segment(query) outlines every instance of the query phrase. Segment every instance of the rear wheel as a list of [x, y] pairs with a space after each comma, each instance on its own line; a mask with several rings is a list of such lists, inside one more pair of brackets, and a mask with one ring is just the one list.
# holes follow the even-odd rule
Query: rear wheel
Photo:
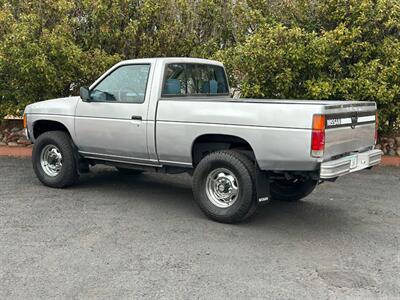
[[314, 190], [318, 183], [318, 180], [309, 179], [307, 180], [303, 180], [297, 179], [291, 180], [279, 179], [281, 180], [276, 180], [270, 184], [270, 188], [271, 198], [274, 200], [289, 202], [294, 202], [298, 201], [307, 196]]
[[236, 223], [244, 220], [252, 215], [255, 211], [257, 207], [257, 203], [255, 186], [254, 167], [250, 160], [243, 154], [233, 151], [218, 151], [210, 154], [203, 158], [195, 169], [193, 179], [193, 189], [194, 197], [203, 212], [210, 218], [219, 222], [228, 223]]
[[37, 177], [44, 185], [57, 188], [63, 188], [71, 185], [76, 182], [79, 176], [78, 174], [75, 156], [75, 150], [69, 135], [65, 132], [61, 131], [49, 131], [51, 132], [46, 132], [39, 136], [34, 145], [32, 153], [32, 161], [34, 170]]

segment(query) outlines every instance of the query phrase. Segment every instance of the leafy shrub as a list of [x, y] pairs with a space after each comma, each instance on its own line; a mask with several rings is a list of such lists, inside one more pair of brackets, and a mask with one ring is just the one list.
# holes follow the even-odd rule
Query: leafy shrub
[[79, 86], [89, 84], [107, 69], [121, 59], [157, 56], [182, 56], [211, 57], [223, 60], [230, 72], [231, 85], [240, 86], [244, 97], [312, 99], [335, 99], [373, 101], [378, 103], [382, 133], [400, 129], [400, 2], [396, 0], [328, 0], [324, 1], [306, 0], [279, 1], [263, 0], [146, 0], [140, 1], [116, 0], [87, 0], [79, 1], [57, 0], [0, 0], [0, 117], [6, 114], [19, 114], [27, 104], [45, 99], [76, 94]]
[[[235, 46], [217, 53], [215, 57], [223, 60], [233, 76], [230, 81], [240, 86], [244, 97], [280, 98], [377, 101], [380, 117], [380, 128], [383, 133], [400, 129], [400, 2], [387, 0], [377, 1], [362, 0], [346, 1], [332, 0], [320, 2], [294, 1], [295, 5], [288, 8], [281, 15], [275, 15], [275, 22], [266, 21], [260, 25], [260, 17], [256, 21], [258, 25], [257, 30]], [[259, 8], [257, 16], [263, 16], [267, 13]], [[311, 16], [306, 15], [311, 11], [309, 3], [314, 3]], [[287, 27], [276, 21], [287, 22]], [[299, 6], [302, 2], [307, 5]]]

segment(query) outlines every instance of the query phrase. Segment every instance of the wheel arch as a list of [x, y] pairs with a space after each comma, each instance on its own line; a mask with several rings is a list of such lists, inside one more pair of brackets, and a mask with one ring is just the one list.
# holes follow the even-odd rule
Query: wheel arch
[[33, 139], [35, 140], [42, 134], [46, 132], [53, 131], [62, 131], [66, 132], [72, 139], [71, 131], [66, 124], [63, 123], [58, 120], [44, 119], [38, 119], [32, 123], [32, 129]]
[[212, 152], [221, 150], [225, 150], [236, 149], [247, 153], [253, 159], [255, 158], [254, 149], [250, 143], [245, 139], [241, 137], [236, 135], [215, 133], [209, 133], [205, 134], [202, 134], [196, 137], [193, 141], [191, 147], [191, 158], [193, 166], [197, 165], [203, 157]]

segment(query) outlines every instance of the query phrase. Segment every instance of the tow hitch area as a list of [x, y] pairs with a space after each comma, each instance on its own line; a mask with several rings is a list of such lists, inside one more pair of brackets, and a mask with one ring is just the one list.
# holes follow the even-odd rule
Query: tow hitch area
[[329, 179], [337, 177], [358, 171], [377, 165], [381, 162], [382, 151], [378, 149], [372, 150], [360, 153], [354, 153], [344, 157], [338, 159], [325, 162], [321, 163], [321, 168], [320, 179]]

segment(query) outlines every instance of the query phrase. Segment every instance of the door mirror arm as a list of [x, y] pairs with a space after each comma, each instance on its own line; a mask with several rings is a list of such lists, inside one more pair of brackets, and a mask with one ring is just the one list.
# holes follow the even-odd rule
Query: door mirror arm
[[239, 99], [241, 95], [241, 89], [239, 88], [231, 88], [230, 91], [230, 97], [234, 99]]
[[90, 91], [88, 87], [80, 87], [80, 96], [82, 100], [82, 101], [86, 102], [90, 102], [91, 100]]

